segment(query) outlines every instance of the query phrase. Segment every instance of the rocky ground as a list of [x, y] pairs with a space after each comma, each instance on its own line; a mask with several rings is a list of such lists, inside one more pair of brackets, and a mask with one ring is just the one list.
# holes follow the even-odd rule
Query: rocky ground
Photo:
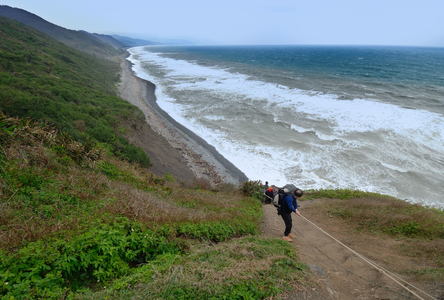
[[178, 178], [198, 180], [203, 179], [213, 185], [224, 183], [236, 184], [248, 180], [245, 175], [221, 155], [214, 148], [192, 132], [176, 122], [157, 105], [155, 95], [155, 85], [137, 77], [132, 72], [130, 62], [122, 58], [121, 63], [121, 80], [119, 86], [119, 92], [121, 97], [139, 108], [144, 113], [149, 128], [129, 135], [130, 140], [138, 146], [142, 147], [152, 157], [152, 172], [157, 173], [168, 173]]

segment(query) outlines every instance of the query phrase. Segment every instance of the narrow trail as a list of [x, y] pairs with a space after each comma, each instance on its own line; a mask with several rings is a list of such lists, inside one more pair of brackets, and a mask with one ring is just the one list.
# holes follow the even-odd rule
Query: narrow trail
[[[292, 232], [295, 238], [292, 243], [296, 248], [301, 261], [308, 265], [318, 283], [318, 287], [304, 293], [289, 294], [288, 299], [401, 299], [417, 299], [380, 272], [369, 265], [309, 223], [293, 214], [293, 228]], [[276, 210], [272, 205], [263, 205], [264, 214], [263, 235], [273, 237], [279, 237], [283, 235], [284, 224], [281, 217], [277, 215]], [[303, 215], [310, 220], [310, 215], [302, 210]], [[305, 201], [304, 207], [310, 206], [311, 202]], [[330, 231], [322, 224], [317, 224], [325, 230]]]

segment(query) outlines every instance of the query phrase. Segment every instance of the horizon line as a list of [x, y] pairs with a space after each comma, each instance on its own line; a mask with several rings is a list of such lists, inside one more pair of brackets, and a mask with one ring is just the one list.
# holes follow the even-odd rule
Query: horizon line
[[[299, 46], [303, 47], [308, 46], [327, 47], [331, 46], [332, 47], [384, 47], [419, 48], [433, 48], [444, 49], [444, 45], [439, 45], [435, 46], [431, 45], [407, 45], [385, 44], [308, 44], [300, 43], [264, 44], [259, 43], [257, 44], [234, 44], [236, 43], [231, 44], [229, 43], [225, 44], [215, 43], [166, 43], [158, 42], [154, 40], [150, 40], [150, 41], [158, 44], [144, 45], [141, 46], [148, 46], [152, 47], [161, 46], [211, 46], [232, 47], [239, 46], [237, 47], [256, 46], [266, 47], [269, 46], [271, 47], [276, 46]], [[138, 38], [143, 39], [144, 38]]]

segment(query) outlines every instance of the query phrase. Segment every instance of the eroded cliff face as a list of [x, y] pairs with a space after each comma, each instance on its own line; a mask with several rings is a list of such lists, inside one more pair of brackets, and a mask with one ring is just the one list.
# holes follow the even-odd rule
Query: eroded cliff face
[[121, 124], [126, 128], [125, 136], [129, 142], [143, 149], [149, 156], [151, 164], [150, 171], [159, 176], [163, 176], [168, 174], [173, 176], [177, 180], [186, 184], [190, 184], [194, 182], [196, 178], [194, 174], [183, 158], [181, 152], [177, 149], [173, 148], [164, 138], [149, 127], [147, 123], [141, 122], [129, 121], [125, 124]]

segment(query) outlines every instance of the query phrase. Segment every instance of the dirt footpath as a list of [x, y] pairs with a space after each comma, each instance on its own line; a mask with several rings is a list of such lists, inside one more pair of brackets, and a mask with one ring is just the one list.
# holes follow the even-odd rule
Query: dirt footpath
[[[310, 267], [318, 286], [302, 294], [300, 292], [288, 295], [288, 299], [384, 299], [417, 299], [386, 276], [375, 269], [300, 217], [293, 215], [293, 228], [292, 232], [295, 237], [293, 243], [302, 262]], [[265, 236], [278, 237], [283, 236], [284, 225], [283, 220], [277, 215], [276, 210], [272, 205], [263, 205], [264, 215], [263, 232]], [[326, 231], [332, 233], [326, 224], [316, 224]], [[301, 213], [310, 220], [310, 214], [302, 208]], [[312, 203], [308, 201], [303, 203], [303, 207], [309, 207]], [[353, 249], [359, 252], [359, 249]]]

